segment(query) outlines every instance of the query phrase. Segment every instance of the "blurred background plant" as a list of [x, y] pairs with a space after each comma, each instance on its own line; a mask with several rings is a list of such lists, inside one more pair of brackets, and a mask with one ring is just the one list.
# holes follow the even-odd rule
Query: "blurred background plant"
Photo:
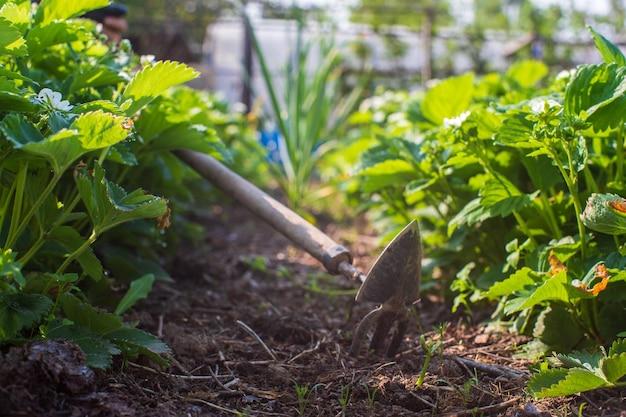
[[[343, 58], [330, 35], [316, 40], [304, 41], [303, 36], [305, 28], [304, 23], [300, 18], [297, 22], [297, 31], [293, 54], [289, 57], [282, 75], [285, 84], [283, 88], [284, 95], [281, 99], [276, 76], [270, 72], [265, 52], [259, 42], [249, 17], [245, 17], [252, 39], [252, 43], [261, 71], [265, 88], [268, 93], [271, 112], [261, 132], [261, 139], [267, 149], [270, 171], [283, 191], [289, 204], [296, 209], [301, 209], [316, 199], [311, 193], [310, 185], [318, 163], [328, 152], [340, 145], [340, 135], [349, 115], [358, 103], [363, 92], [363, 82], [359, 80], [357, 85], [350, 93], [345, 93], [344, 74], [342, 68]], [[315, 69], [311, 71], [311, 57], [315, 53], [321, 60]]]

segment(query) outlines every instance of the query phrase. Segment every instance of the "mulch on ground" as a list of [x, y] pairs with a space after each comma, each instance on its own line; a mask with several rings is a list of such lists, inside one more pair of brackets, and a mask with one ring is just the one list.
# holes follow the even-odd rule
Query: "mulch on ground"
[[[175, 282], [158, 284], [149, 298], [139, 304], [127, 318], [164, 339], [174, 351], [170, 367], [164, 370], [146, 361], [116, 362], [112, 370], [92, 373], [81, 366], [82, 356], [70, 344], [32, 345], [5, 350], [0, 365], [0, 416], [299, 416], [577, 416], [582, 403], [584, 416], [626, 416], [626, 390], [601, 391], [559, 400], [535, 400], [525, 392], [529, 362], [515, 357], [525, 338], [505, 333], [489, 333], [486, 326], [449, 313], [449, 308], [433, 297], [425, 297], [419, 305], [420, 316], [407, 334], [399, 353], [393, 359], [366, 354], [356, 359], [348, 354], [354, 325], [374, 306], [353, 304], [357, 284], [325, 275], [315, 261], [241, 209], [231, 207], [226, 210], [217, 209], [205, 220], [207, 235], [202, 245], [186, 245], [170, 269]], [[354, 228], [325, 227], [330, 234], [342, 238], [354, 250], [358, 266], [366, 270], [376, 254], [375, 238], [361, 221]], [[421, 333], [429, 343], [439, 342], [443, 349], [432, 357], [422, 382], [418, 384], [425, 357], [418, 339]]]

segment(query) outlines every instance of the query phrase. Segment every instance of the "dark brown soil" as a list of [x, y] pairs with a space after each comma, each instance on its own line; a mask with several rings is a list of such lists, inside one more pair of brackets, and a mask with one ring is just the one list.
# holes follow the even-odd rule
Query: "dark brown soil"
[[[36, 344], [10, 350], [0, 363], [0, 416], [310, 416], [578, 416], [580, 404], [584, 404], [583, 416], [626, 416], [626, 391], [600, 391], [567, 399], [534, 401], [525, 391], [529, 363], [513, 357], [524, 338], [508, 334], [487, 333], [485, 327], [448, 314], [448, 307], [428, 297], [420, 303], [420, 324], [429, 343], [440, 342], [444, 349], [433, 357], [420, 387], [417, 383], [424, 361], [417, 323], [412, 324], [399, 354], [390, 359], [372, 355], [355, 358], [348, 354], [353, 327], [372, 306], [352, 304], [357, 284], [323, 274], [316, 263], [241, 209], [231, 208], [224, 211], [217, 209], [206, 220], [207, 236], [203, 245], [187, 245], [170, 269], [176, 282], [158, 284], [152, 295], [132, 312], [126, 319], [140, 322], [142, 327], [163, 337], [175, 352], [170, 368], [160, 369], [146, 361], [118, 362], [113, 370], [93, 374], [81, 365], [82, 354], [67, 344]], [[366, 270], [377, 250], [364, 224], [349, 230], [325, 229], [353, 248], [360, 267]], [[451, 323], [440, 331], [436, 324], [443, 322]]]

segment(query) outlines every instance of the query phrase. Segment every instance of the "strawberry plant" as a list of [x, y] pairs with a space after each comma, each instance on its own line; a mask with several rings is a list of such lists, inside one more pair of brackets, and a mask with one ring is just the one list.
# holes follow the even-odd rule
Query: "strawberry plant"
[[[140, 169], [153, 167], [154, 182], [172, 172], [160, 169], [159, 162], [166, 160], [173, 166], [170, 150], [186, 148], [221, 156], [224, 150], [201, 106], [191, 103], [184, 112], [174, 105], [177, 94], [202, 102], [203, 93], [167, 93], [170, 88], [194, 79], [197, 74], [191, 67], [173, 62], [140, 62], [126, 41], [117, 46], [108, 44], [93, 22], [77, 17], [88, 11], [107, 5], [108, 0], [44, 0], [36, 7], [29, 0], [2, 1], [0, 12], [0, 120], [0, 343], [14, 342], [32, 337], [72, 340], [84, 350], [90, 366], [107, 367], [115, 354], [146, 355], [161, 363], [160, 354], [168, 351], [167, 346], [153, 336], [123, 322], [121, 314], [149, 292], [156, 278], [153, 268], [146, 268], [124, 278], [131, 281], [128, 291], [111, 313], [90, 304], [90, 287], [105, 284], [117, 277], [109, 263], [100, 261], [93, 246], [118, 226], [148, 219], [156, 224], [145, 229], [154, 236], [158, 235], [157, 226], [166, 227], [169, 221], [168, 201], [137, 188], [127, 189], [136, 182], [128, 180]], [[161, 97], [165, 93], [175, 96]]]
[[[449, 287], [456, 295], [453, 308], [471, 309], [474, 303], [496, 302], [493, 319], [517, 332], [532, 336], [534, 340], [525, 347], [527, 354], [537, 357], [552, 352], [565, 354], [573, 350], [594, 352], [615, 342], [618, 347], [605, 353], [592, 353], [597, 360], [576, 365], [559, 355], [574, 370], [543, 370], [530, 385], [538, 396], [569, 394], [602, 386], [620, 386], [624, 374], [605, 374], [607, 363], [621, 367], [618, 334], [623, 333], [626, 319], [625, 246], [621, 239], [624, 229], [626, 187], [624, 177], [625, 58], [617, 47], [592, 29], [591, 34], [605, 62], [580, 67], [549, 78], [547, 67], [538, 61], [517, 62], [504, 75], [492, 74], [478, 77], [470, 73], [437, 82], [424, 93], [404, 94], [404, 101], [389, 93], [366, 101], [359, 112], [352, 116], [353, 128], [361, 139], [373, 139], [375, 144], [363, 153], [356, 175], [359, 195], [379, 223], [394, 235], [395, 229], [413, 217], [420, 218], [427, 260], [425, 268], [433, 278], [424, 288], [435, 288], [447, 295]], [[575, 382], [587, 377], [580, 372], [581, 366], [598, 377], [585, 386]]]

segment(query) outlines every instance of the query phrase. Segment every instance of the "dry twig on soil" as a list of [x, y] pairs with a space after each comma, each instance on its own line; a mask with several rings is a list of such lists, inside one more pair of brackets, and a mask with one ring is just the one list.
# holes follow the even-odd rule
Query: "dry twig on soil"
[[235, 322], [249, 334], [255, 338], [262, 346], [264, 349], [271, 357], [274, 361], [278, 361], [278, 360], [275, 354], [265, 343], [258, 335], [254, 330], [245, 323], [242, 321], [238, 320]]
[[446, 356], [456, 362], [460, 365], [471, 368], [496, 377], [501, 376], [514, 379], [523, 378], [529, 375], [525, 372], [519, 371], [505, 366], [499, 365], [493, 365], [477, 362], [470, 359], [457, 356]]

